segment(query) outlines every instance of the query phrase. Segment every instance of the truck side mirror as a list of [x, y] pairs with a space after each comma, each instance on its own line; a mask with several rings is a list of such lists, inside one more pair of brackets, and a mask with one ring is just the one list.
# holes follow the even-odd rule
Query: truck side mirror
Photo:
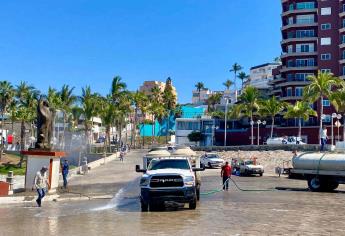
[[135, 171], [138, 172], [146, 173], [145, 172], [147, 171], [143, 169], [140, 169], [140, 165], [136, 165], [135, 167]]

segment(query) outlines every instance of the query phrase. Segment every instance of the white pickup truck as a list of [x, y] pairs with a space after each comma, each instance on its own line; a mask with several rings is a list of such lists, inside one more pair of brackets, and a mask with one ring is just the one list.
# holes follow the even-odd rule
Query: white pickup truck
[[283, 144], [296, 145], [301, 145], [305, 144], [300, 137], [290, 136], [288, 137], [282, 137], [268, 138], [266, 142], [267, 145], [279, 145]]

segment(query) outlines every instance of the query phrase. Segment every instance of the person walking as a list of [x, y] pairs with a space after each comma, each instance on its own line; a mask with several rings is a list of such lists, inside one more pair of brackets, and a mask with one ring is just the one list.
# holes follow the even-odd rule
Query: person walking
[[125, 155], [123, 150], [121, 150], [120, 155], [120, 160], [122, 163], [124, 159], [124, 155]]
[[65, 159], [63, 163], [61, 165], [63, 180], [63, 185], [64, 189], [67, 189], [67, 185], [68, 183], [67, 179], [69, 171], [69, 165], [68, 160]]
[[328, 128], [324, 127], [320, 130], [320, 144], [321, 142], [320, 152], [323, 152], [324, 150], [324, 148], [327, 142], [328, 137], [327, 136], [327, 129]]
[[50, 186], [48, 180], [47, 176], [47, 172], [48, 168], [45, 166], [43, 166], [40, 171], [37, 172], [35, 177], [34, 179], [34, 183], [33, 190], [35, 187], [38, 194], [38, 197], [36, 201], [36, 202], [39, 208], [40, 206], [41, 208], [42, 200], [46, 194], [47, 190], [47, 186], [48, 188]]
[[221, 172], [221, 176], [223, 180], [223, 190], [227, 190], [228, 192], [229, 186], [229, 178], [231, 177], [231, 173], [232, 169], [228, 162], [227, 161], [223, 167], [222, 166]]

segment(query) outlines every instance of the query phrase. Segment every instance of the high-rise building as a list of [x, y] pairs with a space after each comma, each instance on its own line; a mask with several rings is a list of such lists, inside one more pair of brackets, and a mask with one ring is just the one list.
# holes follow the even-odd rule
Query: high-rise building
[[303, 87], [309, 83], [306, 76], [316, 74], [318, 70], [330, 72], [337, 76], [345, 76], [345, 0], [281, 0], [282, 4], [282, 39], [281, 44], [283, 52], [281, 56], [282, 66], [279, 70], [279, 73], [271, 83], [274, 87], [273, 94], [282, 100], [292, 102], [301, 99], [303, 91]]

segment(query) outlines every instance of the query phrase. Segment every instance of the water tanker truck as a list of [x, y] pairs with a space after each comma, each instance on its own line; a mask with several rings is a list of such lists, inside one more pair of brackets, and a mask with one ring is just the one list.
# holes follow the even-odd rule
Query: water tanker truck
[[303, 153], [303, 154], [296, 156], [292, 158], [292, 165], [293, 167], [290, 171], [290, 176], [299, 176], [307, 180], [309, 189], [312, 191], [332, 191], [336, 189], [339, 185], [345, 183], [345, 154], [339, 153]]

